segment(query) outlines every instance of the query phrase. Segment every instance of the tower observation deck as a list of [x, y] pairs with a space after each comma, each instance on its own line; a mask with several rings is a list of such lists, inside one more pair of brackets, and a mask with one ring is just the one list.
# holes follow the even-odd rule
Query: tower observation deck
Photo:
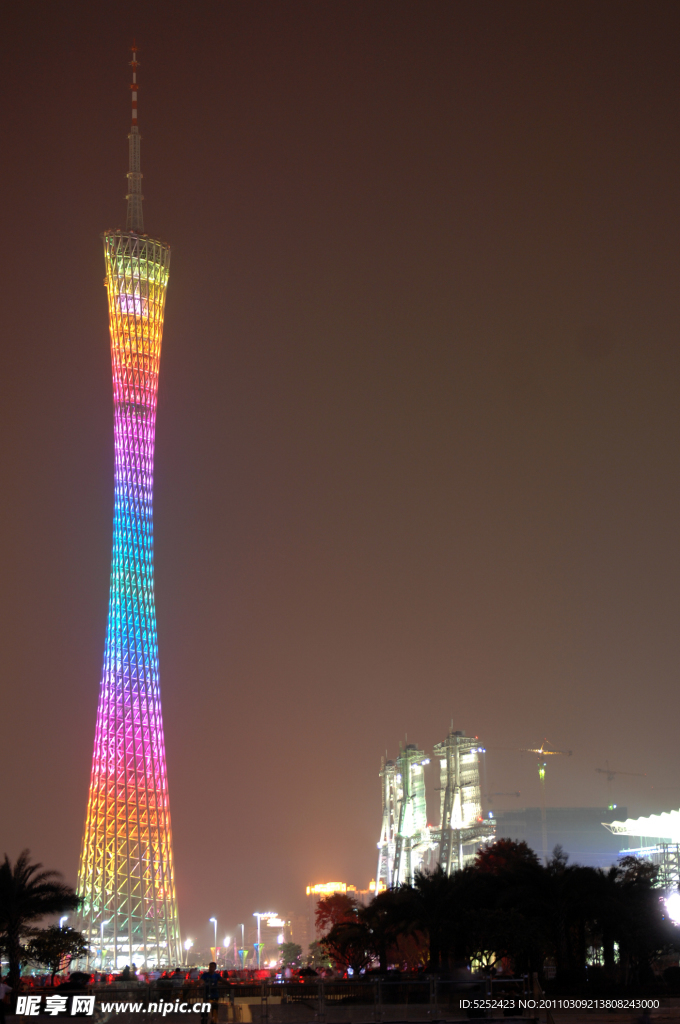
[[126, 229], [103, 233], [113, 380], [115, 471], [113, 541], [108, 617], [86, 820], [80, 862], [78, 892], [83, 898], [80, 923], [92, 951], [90, 965], [101, 968], [118, 968], [126, 964], [162, 966], [180, 962], [180, 938], [175, 889], [169, 804], [160, 692], [153, 561], [153, 468], [158, 379], [170, 254], [170, 246], [143, 233], [139, 132], [137, 122], [137, 48], [132, 48], [132, 124], [130, 134]]

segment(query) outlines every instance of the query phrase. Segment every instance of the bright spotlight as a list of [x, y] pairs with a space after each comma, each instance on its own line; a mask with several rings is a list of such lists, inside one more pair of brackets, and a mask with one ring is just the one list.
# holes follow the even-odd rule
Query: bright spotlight
[[680, 925], [680, 892], [673, 892], [664, 900], [667, 913], [672, 922], [677, 925]]

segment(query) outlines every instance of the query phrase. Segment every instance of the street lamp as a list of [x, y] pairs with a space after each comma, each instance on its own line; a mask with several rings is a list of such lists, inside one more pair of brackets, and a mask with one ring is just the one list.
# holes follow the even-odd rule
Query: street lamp
[[215, 957], [217, 957], [217, 942], [216, 938], [217, 932], [217, 919], [214, 917], [210, 917], [210, 922], [214, 924], [214, 939], [215, 953]]
[[258, 969], [260, 969], [261, 963], [261, 918], [270, 918], [273, 916], [269, 913], [264, 913], [254, 912], [253, 914], [257, 919], [257, 963]]
[[69, 915], [67, 914], [68, 915], [63, 915], [59, 920], [59, 929], [62, 930], [63, 928], [63, 924], [67, 919]]
[[103, 971], [104, 965], [104, 959], [103, 936], [103, 931], [106, 924], [110, 923], [114, 919], [109, 919], [105, 921], [102, 921], [100, 927], [100, 939], [101, 941], [100, 954], [101, 967]]
[[185, 965], [188, 965], [188, 956], [189, 952], [193, 945], [193, 940], [188, 939], [184, 942], [185, 958]]

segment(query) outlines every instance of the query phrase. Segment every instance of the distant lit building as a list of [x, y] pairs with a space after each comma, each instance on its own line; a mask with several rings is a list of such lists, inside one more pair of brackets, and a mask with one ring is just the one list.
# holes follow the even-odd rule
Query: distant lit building
[[[326, 882], [306, 886], [307, 906], [307, 935], [311, 937], [316, 936], [316, 909], [320, 900], [328, 897], [337, 893], [351, 895], [358, 903], [365, 906], [376, 893], [376, 880], [372, 878], [368, 888], [364, 890], [359, 889], [355, 886], [344, 882]], [[379, 884], [377, 891], [382, 891], [386, 888], [384, 884]], [[299, 938], [293, 941], [300, 942]]]
[[336, 893], [345, 893], [348, 891], [354, 891], [355, 887], [343, 882], [325, 882], [306, 887], [306, 896], [315, 898], [316, 902], [320, 899]]
[[382, 818], [377, 875], [379, 885], [389, 887], [412, 882], [417, 870], [429, 870], [439, 864], [447, 875], [462, 868], [472, 859], [482, 843], [493, 839], [495, 832], [494, 819], [485, 819], [482, 812], [479, 767], [479, 755], [483, 750], [477, 737], [466, 737], [463, 732], [451, 730], [444, 741], [434, 746], [433, 757], [439, 761], [440, 825], [432, 826], [427, 823], [425, 774], [424, 769], [431, 761], [413, 743], [405, 746], [395, 761], [383, 761], [380, 771], [382, 802]]
[[632, 819], [628, 818], [611, 822], [601, 822], [605, 829], [620, 843], [623, 836], [639, 839], [639, 844], [620, 850], [620, 856], [635, 856], [649, 860], [659, 868], [658, 884], [665, 889], [677, 890], [680, 883], [680, 809]]
[[382, 799], [382, 817], [377, 876], [378, 881], [388, 888], [413, 881], [415, 872], [423, 867], [429, 851], [434, 847], [427, 822], [424, 768], [430, 761], [414, 744], [407, 744], [400, 752], [396, 761], [383, 761], [380, 772]]
[[[570, 862], [597, 867], [606, 868], [617, 862], [620, 846], [619, 841], [602, 827], [602, 822], [612, 814], [607, 807], [547, 807], [546, 812], [546, 821], [549, 855], [557, 844], [569, 855]], [[493, 811], [497, 838], [507, 838], [525, 842], [541, 859], [542, 841], [542, 811], [540, 807]], [[619, 808], [624, 816], [627, 812], [627, 808]]]
[[431, 835], [437, 840], [437, 861], [446, 875], [462, 868], [473, 859], [482, 843], [494, 841], [495, 835], [495, 823], [492, 817], [485, 819], [483, 815], [479, 767], [479, 754], [485, 752], [477, 737], [466, 737], [462, 731], [451, 731], [444, 742], [435, 745], [433, 755], [440, 762], [440, 828]]

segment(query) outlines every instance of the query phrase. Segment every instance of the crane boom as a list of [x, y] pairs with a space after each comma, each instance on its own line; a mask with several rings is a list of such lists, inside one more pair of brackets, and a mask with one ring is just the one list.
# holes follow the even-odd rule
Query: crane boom
[[605, 761], [605, 768], [595, 768], [595, 771], [606, 776], [608, 789], [608, 808], [611, 812], [617, 805], [613, 803], [612, 796], [612, 786], [615, 776], [622, 775], [637, 777], [644, 777], [647, 773], [640, 773], [628, 772], [620, 770], [611, 769], [607, 761]]
[[572, 750], [565, 751], [553, 749], [549, 749], [549, 743], [545, 737], [539, 748], [518, 748], [520, 751], [533, 753], [538, 755], [538, 760], [537, 764], [541, 791], [542, 842], [543, 861], [545, 865], [548, 863], [547, 841], [547, 817], [545, 791], [546, 757], [558, 755], [565, 756], [572, 756]]

